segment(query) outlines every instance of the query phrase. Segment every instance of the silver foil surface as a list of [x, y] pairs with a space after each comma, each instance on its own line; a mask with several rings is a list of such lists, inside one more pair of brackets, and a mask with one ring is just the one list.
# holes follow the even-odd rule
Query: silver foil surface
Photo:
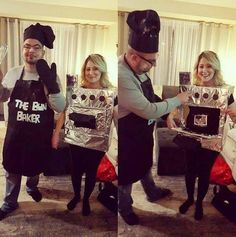
[[[226, 119], [226, 115], [224, 111], [228, 106], [228, 99], [233, 90], [233, 87], [205, 87], [192, 85], [180, 86], [180, 91], [189, 91], [191, 95], [187, 104], [179, 107], [178, 110], [178, 116], [180, 120], [180, 127], [175, 129], [176, 130], [183, 135], [191, 137], [201, 142], [201, 146], [204, 148], [217, 151], [222, 151], [223, 137], [224, 126]], [[214, 122], [217, 127], [215, 134], [211, 134], [212, 128], [210, 128]], [[193, 116], [190, 111], [191, 109], [195, 111]], [[189, 120], [188, 116], [192, 116], [190, 123]], [[205, 127], [205, 131], [210, 130], [207, 132], [198, 132], [203, 131]], [[191, 127], [187, 124], [191, 123]], [[196, 128], [195, 132], [193, 128]]]
[[106, 152], [108, 150], [110, 143], [111, 127], [113, 114], [114, 100], [114, 93], [112, 90], [102, 89], [89, 89], [74, 87], [68, 92], [67, 97], [69, 105], [66, 111], [65, 124], [65, 142], [83, 147], [102, 151]]

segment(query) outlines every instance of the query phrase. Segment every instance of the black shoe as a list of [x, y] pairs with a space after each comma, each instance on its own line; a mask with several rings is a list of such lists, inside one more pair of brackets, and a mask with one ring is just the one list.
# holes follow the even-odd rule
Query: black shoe
[[89, 201], [90, 200], [84, 200], [83, 202], [82, 211], [82, 215], [85, 216], [89, 216], [91, 212]]
[[203, 217], [203, 208], [201, 204], [196, 204], [196, 207], [194, 216], [195, 220], [201, 220]]
[[168, 196], [172, 194], [171, 190], [163, 188], [159, 188], [158, 191], [157, 195], [153, 197], [148, 197], [147, 195], [147, 199], [149, 202], [153, 202], [158, 201], [158, 200]]
[[73, 210], [76, 206], [79, 201], [80, 203], [80, 196], [74, 196], [71, 200], [67, 205], [67, 209], [69, 210]]
[[40, 202], [42, 199], [42, 194], [37, 190], [29, 193], [28, 193], [32, 198], [35, 202]]
[[185, 214], [188, 210], [190, 206], [195, 202], [192, 200], [187, 199], [179, 208], [179, 212], [182, 214]]
[[139, 217], [133, 212], [127, 215], [122, 215], [120, 214], [124, 221], [129, 225], [138, 225], [139, 223]]
[[7, 215], [9, 213], [2, 211], [0, 208], [0, 221], [4, 219]]

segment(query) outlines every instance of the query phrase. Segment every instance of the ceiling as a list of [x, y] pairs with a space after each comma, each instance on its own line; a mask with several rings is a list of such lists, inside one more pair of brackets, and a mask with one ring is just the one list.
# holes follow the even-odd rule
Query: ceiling
[[118, 9], [121, 11], [125, 11], [129, 12], [135, 10], [152, 9], [157, 11], [161, 17], [165, 17], [188, 20], [212, 22], [229, 24], [236, 25], [236, 0], [138, 0], [140, 1], [134, 0], [118, 0]]
[[[19, 2], [23, 2], [36, 3], [53, 5], [70, 6], [74, 7], [91, 8], [99, 9], [116, 10], [120, 2], [124, 1], [122, 0], [13, 0], [11, 1]], [[229, 8], [236, 8], [236, 1], [234, 0], [174, 0], [172, 1], [190, 3], [205, 5]], [[143, 2], [147, 3], [148, 0], [138, 0], [138, 2]], [[165, 2], [165, 0], [162, 1]]]
[[[150, 8], [157, 10], [161, 17], [165, 17], [178, 18], [183, 19], [208, 21], [233, 24], [236, 25], [236, 0], [7, 0], [0, 0], [0, 6], [1, 4], [0, 12], [2, 16], [9, 15], [15, 17], [20, 17], [24, 16], [24, 18], [35, 19], [32, 17], [42, 17], [46, 20], [59, 20], [65, 22], [71, 21], [74, 22], [84, 20], [87, 22], [95, 21], [97, 20], [107, 22], [114, 22], [117, 15], [116, 10], [129, 11], [141, 9]], [[53, 6], [51, 8], [47, 7], [49, 5]], [[25, 8], [29, 5], [29, 8]]]
[[23, 2], [36, 3], [52, 5], [70, 6], [72, 7], [91, 8], [100, 9], [113, 10], [117, 10], [117, 1], [119, 0], [13, 0], [16, 2]]
[[205, 5], [212, 6], [222, 7], [229, 8], [236, 8], [236, 1], [234, 0], [174, 0], [178, 2], [192, 3]]

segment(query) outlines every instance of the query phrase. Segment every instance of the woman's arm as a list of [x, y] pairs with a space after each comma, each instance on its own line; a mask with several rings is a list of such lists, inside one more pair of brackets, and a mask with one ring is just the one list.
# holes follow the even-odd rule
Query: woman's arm
[[167, 126], [169, 129], [176, 128], [178, 127], [176, 124], [174, 119], [177, 113], [177, 109], [176, 109], [171, 112], [169, 114], [166, 120]]
[[225, 111], [227, 115], [229, 115], [231, 119], [235, 124], [236, 122], [236, 103], [234, 102], [227, 107], [229, 108], [225, 110], [227, 111]]
[[65, 112], [61, 112], [58, 119], [57, 118], [56, 126], [54, 130], [54, 131], [51, 142], [53, 148], [56, 149], [58, 148], [60, 137], [60, 132], [62, 127], [63, 127], [65, 120]]

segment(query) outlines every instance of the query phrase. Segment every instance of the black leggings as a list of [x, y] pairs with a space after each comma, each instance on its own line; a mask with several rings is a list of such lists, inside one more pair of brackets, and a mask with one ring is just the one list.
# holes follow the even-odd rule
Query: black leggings
[[81, 186], [82, 176], [84, 172], [86, 176], [85, 180], [84, 198], [84, 200], [88, 200], [94, 188], [96, 181], [96, 177], [97, 169], [99, 165], [101, 160], [105, 154], [105, 152], [89, 149], [74, 145], [70, 145], [71, 155], [72, 160], [71, 169], [71, 178], [75, 196], [80, 196]]
[[201, 148], [193, 151], [189, 150], [187, 152], [187, 169], [185, 177], [186, 189], [187, 189], [188, 199], [193, 200], [194, 200], [194, 195], [195, 183], [197, 176], [198, 178], [197, 201], [197, 203], [202, 203], [202, 202], [204, 198], [207, 193], [209, 185], [209, 180], [211, 169], [218, 154], [218, 152], [209, 150]]

